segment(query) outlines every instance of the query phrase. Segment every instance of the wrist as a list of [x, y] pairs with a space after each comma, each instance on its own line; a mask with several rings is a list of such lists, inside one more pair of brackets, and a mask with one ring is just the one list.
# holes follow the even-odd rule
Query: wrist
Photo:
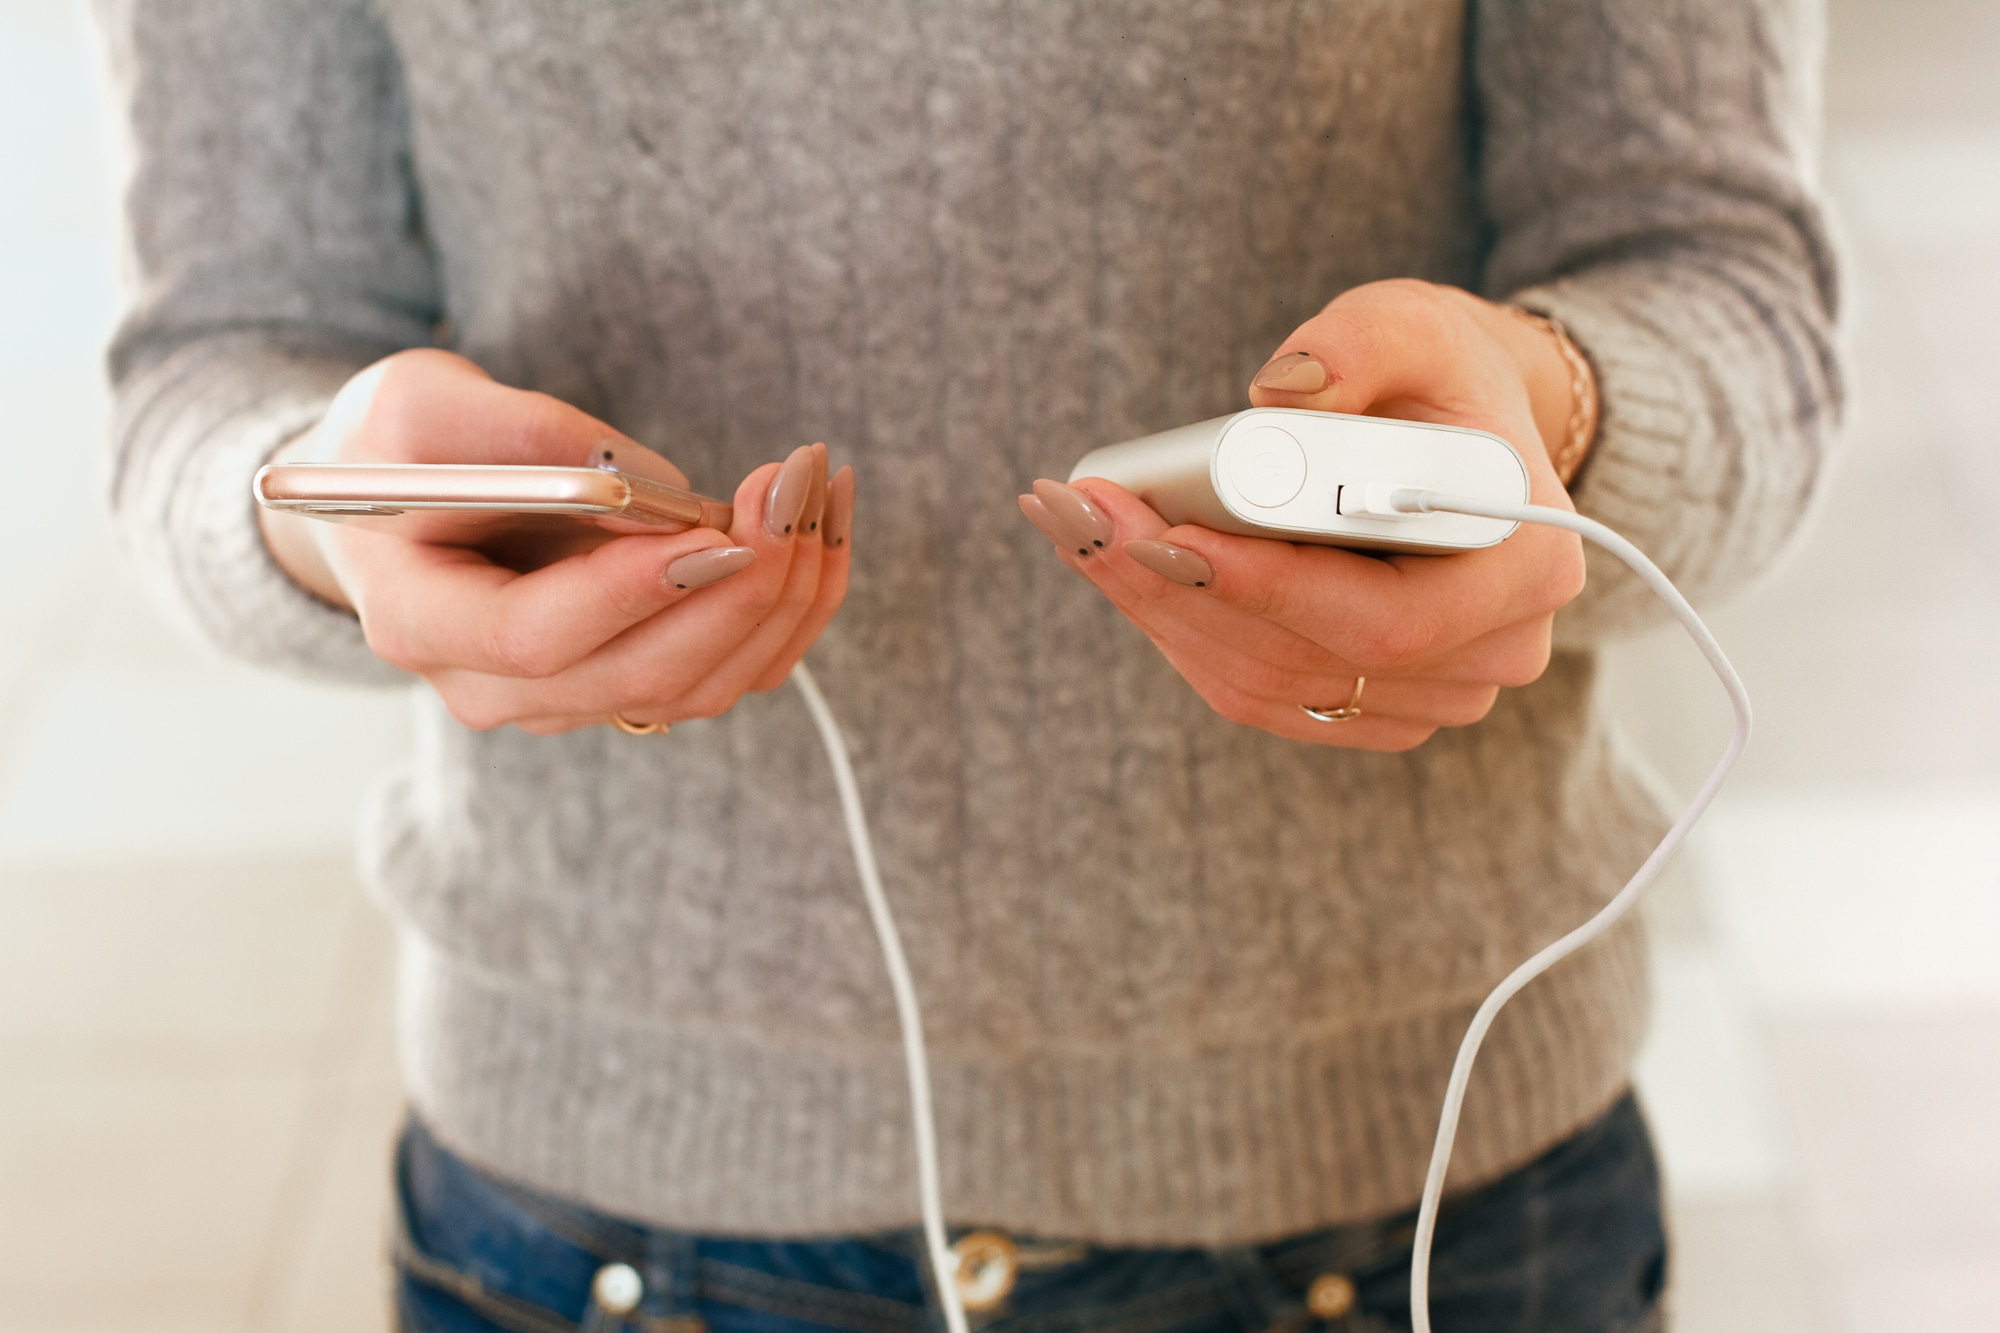
[[[353, 607], [319, 544], [322, 522], [258, 505], [258, 518], [261, 535], [274, 563], [298, 586], [336, 607], [351, 611]], [[280, 445], [266, 461], [274, 463], [289, 461], [301, 455], [315, 434], [310, 429]]]
[[1599, 416], [1598, 388], [1593, 368], [1558, 319], [1516, 305], [1502, 305], [1516, 333], [1510, 342], [1525, 382], [1538, 429], [1558, 479], [1567, 487], [1580, 470], [1596, 438]]

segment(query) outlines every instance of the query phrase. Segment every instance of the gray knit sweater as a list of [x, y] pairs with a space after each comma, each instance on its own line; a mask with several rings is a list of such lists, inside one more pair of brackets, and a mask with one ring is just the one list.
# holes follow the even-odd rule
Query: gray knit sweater
[[[1290, 329], [1346, 286], [1399, 274], [1456, 283], [1560, 314], [1601, 374], [1604, 428], [1577, 502], [1645, 546], [1697, 601], [1730, 592], [1767, 566], [1809, 503], [1837, 412], [1833, 268], [1808, 175], [1815, 19], [1802, 0], [661, 0], [101, 0], [137, 150], [129, 203], [138, 296], [116, 342], [115, 506], [138, 563], [198, 631], [239, 657], [328, 679], [399, 686], [348, 618], [291, 586], [261, 548], [247, 483], [272, 447], [314, 420], [343, 379], [388, 351], [444, 341], [510, 384], [552, 392], [666, 452], [711, 492], [799, 443], [823, 438], [862, 478], [851, 595], [810, 659], [847, 725], [933, 1040], [948, 1208], [954, 1220], [1115, 1243], [1229, 1243], [1402, 1208], [1415, 1200], [1451, 1055], [1476, 1001], [1506, 969], [1600, 905], [1651, 846], [1663, 820], [1592, 708], [1591, 644], [1655, 614], [1643, 589], [1603, 562], [1558, 628], [1564, 650], [1539, 684], [1507, 692], [1489, 719], [1396, 757], [1301, 745], [1223, 721], [1017, 515], [1013, 496], [1095, 446], [1240, 408], [1247, 380]], [[463, 730], [422, 694], [419, 747], [366, 813], [364, 865], [400, 928], [403, 1059], [412, 1102], [446, 1143], [502, 1175], [661, 1225], [744, 1233], [844, 1233], [912, 1222], [917, 1195], [892, 1003], [843, 839], [833, 787], [800, 701], [780, 690], [661, 739]], [[1498, 1023], [1473, 1085], [1458, 1160], [1463, 1183], [1518, 1165], [1603, 1109], [1623, 1089], [1647, 1002], [1641, 943], [1626, 929], [1534, 985]]]

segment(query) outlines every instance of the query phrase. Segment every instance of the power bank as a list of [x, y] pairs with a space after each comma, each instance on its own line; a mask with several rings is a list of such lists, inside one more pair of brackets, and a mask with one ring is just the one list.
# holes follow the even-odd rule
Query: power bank
[[1261, 407], [1098, 449], [1080, 459], [1068, 479], [1103, 478], [1125, 487], [1172, 524], [1193, 524], [1228, 533], [1359, 549], [1419, 553], [1446, 553], [1494, 546], [1515, 531], [1515, 522], [1450, 513], [1398, 514], [1383, 498], [1391, 488], [1413, 487], [1503, 504], [1528, 504], [1531, 486], [1525, 464], [1510, 443], [1490, 432], [1421, 422]]

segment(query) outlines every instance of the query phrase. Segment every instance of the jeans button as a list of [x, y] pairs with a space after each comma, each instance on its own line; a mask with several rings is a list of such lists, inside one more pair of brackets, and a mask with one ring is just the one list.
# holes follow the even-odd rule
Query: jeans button
[[982, 1231], [965, 1235], [950, 1247], [956, 1260], [954, 1279], [963, 1307], [970, 1313], [983, 1313], [998, 1307], [1014, 1289], [1019, 1271], [1019, 1250], [1010, 1238], [998, 1232]]
[[631, 1314], [638, 1306], [644, 1294], [643, 1282], [637, 1271], [629, 1264], [617, 1262], [605, 1265], [598, 1270], [592, 1282], [592, 1292], [595, 1302], [607, 1313], [621, 1316]]
[[1309, 1310], [1317, 1318], [1328, 1321], [1344, 1317], [1353, 1309], [1356, 1301], [1356, 1286], [1350, 1278], [1342, 1274], [1324, 1274], [1314, 1279], [1307, 1292], [1306, 1301]]

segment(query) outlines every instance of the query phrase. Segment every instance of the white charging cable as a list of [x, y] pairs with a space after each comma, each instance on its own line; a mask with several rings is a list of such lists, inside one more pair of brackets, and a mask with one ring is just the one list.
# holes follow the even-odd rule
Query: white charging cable
[[[1413, 1333], [1431, 1333], [1428, 1299], [1430, 1260], [1440, 1203], [1474, 1058], [1500, 1009], [1530, 981], [1604, 933], [1629, 911], [1674, 853], [1713, 798], [1748, 743], [1751, 721], [1750, 701], [1740, 679], [1707, 626], [1661, 570], [1635, 546], [1608, 527], [1569, 511], [1540, 506], [1500, 504], [1397, 486], [1384, 497], [1396, 513], [1449, 512], [1567, 529], [1606, 549], [1633, 570], [1676, 616], [1721, 680], [1734, 710], [1735, 729], [1723, 755], [1690, 803], [1631, 879], [1597, 914], [1517, 967], [1484, 999], [1462, 1041], [1448, 1083], [1413, 1240], [1411, 1295]], [[918, 1157], [920, 1202], [926, 1246], [950, 1333], [967, 1333], [966, 1317], [956, 1279], [957, 1261], [946, 1240], [940, 1191], [935, 1124], [920, 1012], [901, 944], [882, 886], [851, 760], [838, 724], [803, 660], [791, 675], [812, 716], [833, 769], [851, 847], [894, 990], [908, 1076]]]
[[1413, 1333], [1431, 1333], [1428, 1292], [1431, 1251], [1445, 1182], [1466, 1091], [1477, 1052], [1500, 1009], [1529, 982], [1603, 934], [1622, 918], [1659, 874], [1713, 798], [1747, 745], [1751, 726], [1751, 704], [1740, 678], [1705, 623], [1661, 570], [1633, 544], [1603, 524], [1569, 511], [1542, 506], [1498, 504], [1399, 486], [1387, 497], [1399, 513], [1449, 512], [1563, 528], [1576, 533], [1613, 554], [1636, 573], [1682, 624], [1722, 683], [1734, 711], [1734, 730], [1725, 751], [1689, 804], [1630, 880], [1597, 914], [1520, 965], [1492, 991], [1478, 1009], [1460, 1045], [1449, 1080], [1423, 1194], [1414, 1241], [1410, 1289]]
[[918, 1164], [919, 1197], [926, 1248], [950, 1333], [967, 1333], [967, 1319], [956, 1279], [957, 1259], [949, 1247], [944, 1225], [933, 1102], [919, 1005], [895, 923], [882, 886], [866, 818], [848, 750], [836, 719], [803, 659], [792, 668], [791, 679], [807, 705], [829, 759], [841, 803], [847, 834], [871, 917], [886, 962], [898, 1016], [911, 1099]]

